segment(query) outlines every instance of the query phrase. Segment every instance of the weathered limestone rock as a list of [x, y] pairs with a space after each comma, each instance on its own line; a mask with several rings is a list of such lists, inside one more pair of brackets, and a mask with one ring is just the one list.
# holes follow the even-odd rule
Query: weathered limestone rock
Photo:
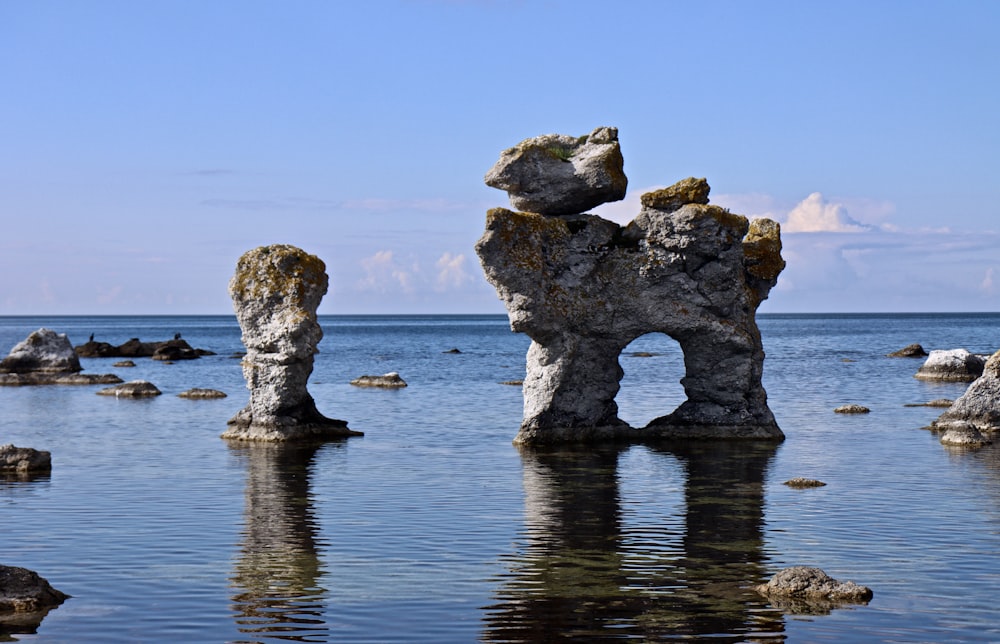
[[973, 354], [965, 349], [960, 348], [951, 350], [932, 350], [924, 363], [918, 370], [914, 377], [923, 380], [961, 382], [971, 382], [980, 376], [983, 372], [986, 357], [978, 354]]
[[887, 354], [887, 357], [925, 357], [928, 355], [925, 349], [919, 343], [914, 343], [896, 351]]
[[362, 387], [395, 388], [401, 388], [409, 386], [397, 372], [391, 372], [380, 376], [376, 375], [363, 375], [351, 381], [350, 384], [355, 386]]
[[[709, 188], [704, 179], [689, 179], [669, 189], [645, 196], [641, 213], [625, 227], [594, 215], [581, 214], [553, 217], [498, 208], [488, 212], [485, 233], [475, 246], [485, 272], [506, 306], [512, 329], [532, 337], [523, 388], [524, 416], [516, 443], [537, 444], [588, 440], [690, 438], [745, 438], [777, 440], [784, 438], [768, 407], [761, 381], [764, 353], [754, 314], [783, 270], [779, 224], [765, 219], [752, 221], [706, 202]], [[617, 357], [635, 337], [661, 331], [676, 340], [684, 351], [686, 372], [682, 382], [688, 399], [672, 413], [654, 420], [640, 431], [618, 419], [615, 399], [623, 373]]]
[[795, 613], [824, 613], [839, 605], [860, 603], [865, 604], [872, 599], [873, 593], [870, 588], [859, 585], [852, 581], [841, 582], [828, 576], [824, 571], [818, 568], [802, 566], [794, 566], [779, 571], [767, 583], [757, 586], [755, 590], [777, 607]]
[[564, 215], [582, 213], [603, 203], [621, 200], [626, 195], [627, 179], [623, 170], [623, 161], [616, 128], [600, 127], [589, 134], [579, 137], [551, 134], [528, 139], [502, 153], [499, 160], [485, 176], [485, 184], [508, 192], [513, 207], [519, 210], [547, 215]]
[[0, 565], [0, 614], [13, 612], [20, 613], [37, 613], [61, 604], [70, 596], [52, 587], [49, 582], [34, 572], [24, 568]]
[[67, 336], [45, 328], [33, 332], [23, 341], [14, 346], [9, 355], [0, 362], [0, 372], [15, 373], [76, 373], [82, 370], [80, 362]]
[[249, 404], [231, 419], [223, 438], [256, 441], [281, 441], [329, 438], [361, 434], [348, 429], [345, 421], [328, 418], [320, 413], [307, 389], [307, 382], [313, 368], [314, 355], [323, 334], [315, 313], [328, 287], [328, 279], [323, 261], [291, 245], [271, 245], [248, 251], [239, 260], [229, 287], [247, 351], [242, 364], [250, 395]]
[[155, 385], [147, 381], [141, 380], [136, 380], [100, 390], [96, 393], [99, 395], [114, 396], [117, 398], [137, 398], [157, 396], [162, 393]]
[[968, 447], [980, 447], [992, 443], [991, 439], [983, 434], [979, 429], [972, 424], [967, 422], [953, 422], [943, 426], [945, 429], [940, 439], [941, 444], [949, 446]]
[[[992, 355], [984, 365], [982, 375], [971, 384], [964, 394], [957, 399], [948, 409], [931, 424], [932, 429], [946, 430], [954, 428], [963, 431], [965, 425], [970, 425], [980, 432], [995, 432], [1000, 430], [1000, 350]], [[966, 436], [968, 432], [959, 431], [948, 440], [961, 440], [959, 436]]]
[[31, 472], [42, 472], [51, 470], [51, 452], [30, 448], [20, 448], [10, 444], [0, 445], [0, 473], [10, 473], [25, 474]]

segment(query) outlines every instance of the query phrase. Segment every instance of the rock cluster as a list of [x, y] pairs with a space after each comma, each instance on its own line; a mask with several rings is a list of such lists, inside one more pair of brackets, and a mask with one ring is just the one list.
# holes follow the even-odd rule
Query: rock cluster
[[118, 346], [105, 342], [100, 342], [91, 340], [84, 344], [75, 347], [76, 354], [81, 357], [124, 357], [128, 358], [143, 357], [150, 357], [155, 360], [170, 361], [195, 359], [207, 355], [216, 355], [212, 351], [192, 347], [184, 340], [180, 338], [164, 341], [144, 342], [135, 337]]
[[314, 356], [323, 334], [315, 313], [329, 285], [323, 262], [317, 257], [291, 245], [273, 245], [255, 248], [240, 257], [229, 288], [247, 352], [241, 364], [250, 394], [249, 404], [231, 419], [223, 438], [256, 441], [280, 441], [329, 438], [361, 434], [348, 429], [345, 421], [328, 418], [320, 413], [307, 389], [307, 381], [313, 369]]
[[109, 384], [122, 381], [113, 374], [100, 375], [84, 374], [79, 373], [82, 369], [79, 359], [67, 336], [45, 328], [33, 332], [23, 341], [14, 346], [9, 355], [0, 362], [0, 385], [11, 386], [53, 384]]
[[[668, 188], [643, 195], [641, 212], [627, 227], [581, 211], [620, 196], [596, 178], [585, 188], [566, 188], [565, 174], [551, 169], [567, 162], [544, 160], [542, 151], [549, 141], [571, 141], [572, 137], [547, 136], [529, 140], [505, 152], [486, 180], [490, 185], [508, 188], [513, 205], [535, 212], [516, 212], [498, 207], [488, 212], [485, 233], [475, 246], [486, 275], [506, 305], [512, 329], [533, 339], [527, 356], [522, 427], [514, 442], [535, 444], [590, 440], [664, 438], [747, 438], [777, 440], [784, 438], [768, 407], [761, 381], [764, 353], [754, 315], [783, 268], [779, 224], [765, 218], [752, 221], [708, 202], [709, 186], [704, 179], [689, 178]], [[656, 419], [640, 431], [618, 419], [615, 399], [623, 373], [617, 358], [635, 337], [661, 331], [676, 340], [684, 351], [686, 372], [682, 381], [688, 399], [672, 413]], [[614, 142], [614, 128], [599, 128], [585, 139]], [[518, 181], [500, 182], [496, 177], [516, 174]], [[577, 190], [588, 198], [573, 198]]]
[[949, 350], [932, 350], [924, 363], [918, 370], [914, 377], [922, 380], [956, 382], [971, 382], [980, 376], [983, 372], [986, 356], [971, 353], [967, 350], [961, 348]]
[[981, 376], [970, 385], [964, 394], [954, 401], [950, 407], [931, 424], [931, 428], [944, 431], [941, 441], [946, 444], [961, 445], [980, 445], [991, 442], [987, 435], [1000, 431], [1000, 350], [991, 356], [986, 362]]
[[780, 571], [766, 583], [756, 587], [756, 591], [770, 600], [776, 607], [795, 613], [822, 613], [829, 612], [830, 608], [843, 604], [866, 603], [872, 599], [873, 593], [870, 588], [859, 585], [852, 581], [842, 582], [832, 578], [819, 568], [802, 566], [794, 566]]

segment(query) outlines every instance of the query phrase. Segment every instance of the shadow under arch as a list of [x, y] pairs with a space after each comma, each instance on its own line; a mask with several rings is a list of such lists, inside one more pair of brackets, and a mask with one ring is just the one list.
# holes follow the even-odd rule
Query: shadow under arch
[[[503, 558], [510, 572], [500, 577], [493, 604], [484, 608], [483, 641], [534, 642], [553, 638], [591, 642], [639, 637], [645, 641], [711, 636], [714, 641], [783, 641], [784, 617], [751, 589], [766, 577], [763, 532], [764, 478], [777, 446], [713, 441], [655, 448], [614, 445], [589, 450], [521, 448], [525, 498], [525, 525], [523, 541], [516, 552]], [[631, 449], [648, 449], [654, 468], [683, 468], [683, 526], [676, 535], [658, 525], [629, 525], [623, 506], [619, 465], [622, 454]]]
[[244, 525], [240, 550], [235, 562], [231, 582], [234, 617], [239, 631], [260, 638], [307, 642], [327, 642], [330, 634], [324, 618], [324, 605], [329, 592], [321, 584], [324, 571], [318, 553], [318, 532], [309, 484], [319, 450], [342, 450], [345, 441], [300, 444], [228, 441], [231, 453], [246, 465]]
[[656, 331], [640, 335], [629, 342], [619, 353], [618, 360], [622, 375], [619, 381], [619, 388], [614, 398], [619, 418], [633, 427], [644, 427], [653, 420], [673, 411], [687, 399], [681, 380], [685, 374], [684, 355], [680, 343], [666, 333]]

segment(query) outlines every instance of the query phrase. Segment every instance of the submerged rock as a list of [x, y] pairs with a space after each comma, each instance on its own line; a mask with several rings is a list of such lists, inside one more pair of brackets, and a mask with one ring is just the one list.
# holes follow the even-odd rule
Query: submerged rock
[[944, 445], [966, 447], [981, 447], [992, 443], [992, 440], [986, 436], [973, 425], [969, 423], [961, 422], [952, 422], [943, 427], [944, 431], [939, 441]]
[[964, 426], [968, 425], [979, 431], [992, 432], [1000, 430], [1000, 350], [991, 356], [984, 366], [982, 373], [952, 405], [931, 424], [932, 428], [946, 431], [953, 428], [959, 430], [950, 440], [961, 440], [961, 436], [968, 434]]
[[980, 376], [983, 372], [986, 356], [971, 353], [964, 348], [949, 350], [932, 350], [927, 359], [917, 372], [914, 377], [922, 380], [960, 382], [971, 382]]
[[859, 585], [852, 581], [842, 582], [832, 578], [819, 568], [800, 566], [795, 566], [778, 571], [767, 583], [758, 586], [754, 589], [778, 608], [795, 613], [822, 614], [839, 605], [850, 604], [866, 604], [872, 599], [873, 593], [870, 588]]
[[[778, 440], [784, 438], [768, 406], [761, 381], [764, 353], [754, 315], [783, 268], [779, 224], [765, 218], [752, 221], [706, 202], [710, 187], [703, 179], [687, 179], [671, 189], [646, 196], [639, 216], [625, 227], [591, 214], [551, 217], [497, 208], [488, 212], [485, 233], [475, 246], [486, 274], [506, 306], [512, 329], [531, 337], [524, 383], [524, 416], [516, 443], [535, 444], [594, 440], [692, 438], [744, 438]], [[623, 373], [617, 358], [635, 337], [659, 331], [678, 341], [684, 353], [686, 402], [670, 414], [653, 420], [644, 430], [633, 429], [618, 417], [615, 399]]]
[[623, 161], [616, 128], [600, 127], [589, 134], [580, 137], [552, 134], [526, 139], [514, 147], [503, 151], [498, 161], [485, 177], [486, 185], [507, 191], [514, 209], [545, 215], [562, 215], [579, 214], [604, 203], [624, 199], [628, 181], [623, 170]]
[[227, 394], [219, 390], [202, 388], [193, 388], [177, 394], [179, 397], [193, 399], [214, 399], [227, 397]]
[[100, 390], [96, 393], [99, 395], [134, 398], [158, 396], [162, 393], [155, 385], [147, 381], [141, 380], [136, 380]]
[[887, 357], [926, 357], [928, 354], [921, 344], [914, 343], [896, 351], [887, 354]]
[[870, 412], [870, 409], [864, 406], [856, 404], [845, 404], [834, 409], [834, 413], [843, 414], [866, 414]]
[[397, 388], [408, 387], [407, 383], [403, 380], [397, 372], [391, 372], [380, 376], [376, 375], [363, 375], [351, 381], [350, 384], [355, 386], [364, 387]]
[[242, 364], [250, 395], [249, 404], [228, 421], [229, 427], [222, 438], [255, 441], [281, 441], [331, 438], [361, 434], [347, 428], [347, 422], [326, 417], [317, 410], [314, 400], [307, 390], [307, 383], [323, 333], [315, 312], [329, 285], [323, 260], [291, 245], [273, 245], [256, 248], [240, 257], [229, 288], [247, 352]]
[[819, 480], [800, 477], [796, 477], [784, 482], [784, 485], [794, 488], [811, 488], [825, 486], [828, 484]]
[[24, 386], [47, 385], [80, 385], [111, 384], [124, 382], [121, 378], [113, 374], [105, 374], [101, 375], [95, 374], [71, 373], [62, 374], [56, 373], [0, 373], [0, 386]]
[[950, 399], [937, 399], [921, 403], [910, 403], [904, 404], [904, 407], [950, 407], [954, 401]]
[[33, 472], [42, 472], [51, 470], [51, 452], [18, 447], [11, 444], [0, 445], [0, 473], [7, 473], [11, 472], [22, 474]]
[[78, 357], [67, 336], [46, 328], [42, 328], [31, 333], [26, 339], [14, 346], [9, 355], [0, 362], [0, 372], [9, 373], [56, 373], [60, 374], [81, 372], [82, 368]]

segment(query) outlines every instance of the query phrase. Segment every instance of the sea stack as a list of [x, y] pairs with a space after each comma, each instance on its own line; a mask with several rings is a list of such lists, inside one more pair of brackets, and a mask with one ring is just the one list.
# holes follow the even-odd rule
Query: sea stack
[[[580, 139], [552, 134], [527, 140], [505, 152], [486, 176], [486, 184], [507, 190], [514, 208], [531, 207], [531, 213], [495, 208], [487, 213], [486, 230], [476, 246], [485, 274], [506, 306], [512, 330], [531, 337], [524, 383], [524, 413], [516, 444], [539, 444], [610, 440], [662, 440], [690, 438], [782, 440], [783, 435], [768, 407], [762, 381], [764, 351], [754, 315], [783, 270], [779, 224], [768, 219], [750, 220], [708, 202], [709, 186], [705, 179], [687, 178], [670, 187], [642, 195], [639, 215], [625, 227], [582, 210], [621, 198], [625, 184], [616, 129], [604, 127]], [[661, 331], [681, 344], [686, 370], [681, 381], [688, 399], [672, 412], [654, 420], [644, 429], [632, 428], [618, 418], [615, 399], [623, 371], [617, 360], [622, 350], [638, 336]], [[577, 154], [586, 154], [588, 163], [600, 153], [602, 173], [575, 171]], [[554, 185], [550, 195], [534, 193]]]
[[318, 411], [307, 386], [318, 344], [324, 335], [315, 313], [328, 288], [328, 279], [323, 262], [319, 258], [291, 245], [271, 245], [254, 249], [241, 256], [229, 288], [247, 352], [241, 364], [250, 394], [249, 404], [231, 419], [223, 438], [250, 441], [283, 441], [326, 439], [362, 434], [347, 428], [347, 421], [328, 418]]

